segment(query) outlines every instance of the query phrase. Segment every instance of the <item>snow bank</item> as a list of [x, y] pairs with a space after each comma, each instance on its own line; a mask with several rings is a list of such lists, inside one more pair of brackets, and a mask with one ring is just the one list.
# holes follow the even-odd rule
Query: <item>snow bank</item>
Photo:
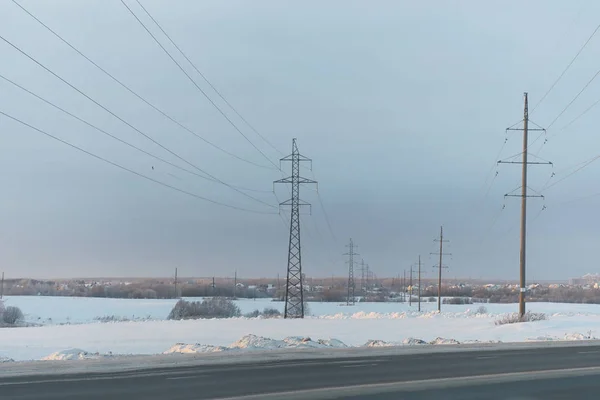
[[460, 342], [454, 339], [447, 339], [439, 337], [430, 342], [430, 344], [435, 345], [439, 345], [456, 344], [460, 344]]
[[399, 342], [391, 342], [380, 340], [370, 340], [362, 346], [366, 347], [388, 347], [401, 346], [422, 345], [429, 344], [433, 345], [448, 344], [459, 344], [458, 340], [452, 339], [446, 339], [438, 337], [429, 343], [421, 339], [413, 338], [407, 338]]
[[73, 360], [77, 360], [96, 359], [108, 357], [113, 354], [102, 355], [98, 353], [91, 353], [81, 349], [73, 348], [56, 352], [42, 358], [42, 360], [49, 361], [54, 361]]
[[228, 347], [207, 345], [198, 343], [194, 344], [177, 343], [169, 349], [162, 354], [171, 354], [175, 353], [186, 354], [191, 354], [208, 353], [219, 352], [228, 350]]
[[277, 349], [285, 347], [285, 342], [251, 334], [249, 334], [244, 336], [240, 339], [234, 342], [228, 346], [229, 348], [246, 349]]
[[344, 343], [341, 341], [337, 339], [318, 339], [318, 343], [322, 344], [328, 347], [337, 348], [347, 348], [348, 346]]
[[310, 337], [296, 336], [287, 337], [282, 340], [277, 340], [252, 334], [248, 334], [227, 346], [217, 346], [201, 344], [197, 343], [193, 344], [177, 343], [162, 354], [183, 353], [191, 354], [218, 352], [236, 350], [264, 350], [316, 348], [346, 348], [349, 346], [337, 339], [320, 339], [313, 341]]
[[387, 347], [398, 346], [399, 344], [400, 343], [392, 342], [388, 342], [381, 340], [369, 340], [362, 346], [367, 347]]
[[418, 345], [427, 344], [427, 342], [423, 340], [414, 338], [407, 338], [402, 341], [403, 346], [404, 345]]
[[10, 358], [6, 357], [0, 356], [0, 365], [1, 363], [14, 362], [14, 360]]
[[571, 341], [590, 340], [594, 340], [598, 338], [591, 336], [591, 330], [588, 334], [576, 333], [567, 333], [562, 337], [546, 335], [528, 338], [526, 340], [527, 342], [546, 341]]

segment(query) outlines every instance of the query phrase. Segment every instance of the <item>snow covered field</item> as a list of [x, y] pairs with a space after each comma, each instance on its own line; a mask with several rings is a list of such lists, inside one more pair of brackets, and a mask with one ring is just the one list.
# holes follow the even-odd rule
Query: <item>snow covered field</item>
[[[44, 324], [38, 327], [0, 329], [0, 359], [26, 360], [39, 359], [67, 349], [84, 349], [52, 355], [51, 359], [79, 358], [92, 358], [110, 354], [155, 354], [174, 351], [180, 352], [231, 351], [272, 348], [363, 346], [372, 340], [382, 341], [369, 343], [376, 346], [392, 344], [417, 343], [410, 338], [431, 342], [440, 337], [461, 342], [490, 341], [514, 342], [533, 340], [577, 340], [600, 335], [600, 306], [544, 303], [532, 303], [527, 306], [530, 311], [547, 313], [549, 319], [545, 321], [499, 326], [495, 326], [494, 321], [499, 315], [516, 311], [517, 304], [485, 304], [488, 314], [477, 314], [473, 312], [481, 305], [444, 305], [442, 314], [437, 314], [434, 303], [422, 303], [422, 313], [416, 312], [416, 305], [397, 303], [359, 303], [350, 307], [333, 303], [310, 303], [312, 316], [303, 320], [261, 319], [240, 318], [186, 321], [164, 321], [175, 301], [45, 297], [8, 297], [5, 304], [21, 307], [28, 321]], [[267, 307], [283, 308], [283, 303], [266, 300], [239, 300], [238, 304], [244, 313]], [[130, 319], [147, 318], [151, 320], [103, 323], [97, 322], [95, 318], [109, 315]], [[311, 337], [310, 341], [297, 337]], [[337, 339], [343, 343], [326, 340]]]

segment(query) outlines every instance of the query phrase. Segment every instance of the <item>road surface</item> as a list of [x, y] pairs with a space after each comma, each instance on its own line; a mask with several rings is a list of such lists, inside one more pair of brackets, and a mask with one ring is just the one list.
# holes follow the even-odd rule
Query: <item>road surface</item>
[[90, 400], [103, 399], [120, 400], [143, 399], [149, 400], [254, 399], [429, 399], [444, 400], [495, 399], [549, 399], [596, 398], [600, 392], [600, 346], [554, 347], [533, 349], [497, 350], [411, 354], [403, 355], [382, 355], [328, 359], [308, 359], [247, 364], [210, 365], [161, 368], [127, 372], [13, 377], [0, 377], [0, 400], [62, 399], [66, 400], [85, 399]]

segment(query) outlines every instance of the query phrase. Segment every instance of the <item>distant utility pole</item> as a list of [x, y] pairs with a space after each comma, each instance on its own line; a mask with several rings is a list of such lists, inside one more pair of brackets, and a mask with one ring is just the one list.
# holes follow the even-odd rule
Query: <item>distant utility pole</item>
[[234, 300], [236, 298], [237, 286], [237, 270], [235, 270], [234, 273], [234, 283], [233, 292], [233, 296]]
[[402, 289], [403, 297], [403, 301], [405, 304], [406, 300], [406, 270], [404, 270], [403, 273], [403, 291]]
[[355, 247], [352, 239], [350, 239], [349, 245], [345, 246], [349, 249], [348, 253], [343, 254], [348, 256], [349, 258], [347, 262], [349, 267], [348, 278], [348, 288], [347, 301], [347, 305], [355, 305], [355, 292], [354, 269], [354, 256], [359, 254], [354, 252]]
[[360, 267], [361, 275], [361, 292], [364, 297], [366, 293], [365, 278], [366, 269], [365, 266], [364, 259], [361, 259], [361, 269]]
[[178, 289], [177, 285], [178, 281], [177, 282], [178, 276], [178, 269], [176, 266], [175, 271], [175, 278], [174, 282], [175, 294], [175, 298], [179, 298], [178, 293]]
[[299, 192], [301, 184], [316, 183], [316, 181], [307, 179], [300, 176], [300, 162], [310, 162], [312, 167], [312, 160], [301, 155], [298, 150], [295, 137], [292, 142], [292, 154], [281, 159], [280, 162], [284, 161], [288, 161], [292, 163], [292, 176], [275, 181], [273, 183], [282, 183], [291, 184], [291, 198], [279, 205], [287, 205], [291, 206], [290, 219], [290, 228], [286, 286], [284, 318], [304, 318], [303, 278], [301, 262], [300, 219], [300, 206], [311, 205], [300, 200], [300, 196]]
[[4, 298], [3, 297], [4, 285], [4, 272], [2, 272], [2, 276], [0, 286], [0, 299]]
[[437, 267], [438, 269], [438, 312], [441, 312], [441, 301], [442, 279], [442, 268], [448, 268], [443, 266], [443, 255], [451, 255], [451, 253], [443, 253], [443, 243], [450, 241], [444, 240], [443, 231], [443, 225], [440, 228], [440, 238], [435, 240], [435, 241], [440, 243], [439, 253], [430, 253], [433, 255], [439, 255], [439, 263]]
[[519, 305], [519, 314], [521, 318], [525, 313], [526, 281], [526, 229], [527, 197], [537, 197], [544, 198], [542, 194], [532, 195], [528, 195], [527, 176], [527, 169], [528, 165], [537, 164], [553, 165], [552, 162], [528, 162], [528, 135], [529, 131], [541, 131], [545, 134], [546, 130], [538, 126], [540, 128], [529, 128], [528, 99], [528, 93], [524, 92], [524, 109], [523, 128], [507, 128], [507, 131], [512, 130], [523, 131], [523, 144], [522, 161], [498, 161], [498, 164], [522, 164], [522, 183], [520, 196], [512, 193], [505, 194], [505, 197], [521, 197], [521, 221], [520, 244], [520, 282]]
[[421, 257], [419, 254], [418, 263], [418, 310], [420, 313], [421, 309]]
[[412, 294], [413, 278], [412, 276], [413, 270], [411, 265], [410, 273], [409, 290], [409, 306], [412, 306]]

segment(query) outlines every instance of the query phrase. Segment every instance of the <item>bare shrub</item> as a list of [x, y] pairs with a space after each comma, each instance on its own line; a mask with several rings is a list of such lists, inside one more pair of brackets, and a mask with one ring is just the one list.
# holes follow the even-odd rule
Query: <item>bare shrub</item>
[[276, 318], [281, 316], [281, 312], [277, 309], [268, 307], [263, 310], [262, 315], [266, 318]]
[[24, 316], [22, 312], [18, 307], [10, 306], [5, 308], [4, 312], [2, 314], [2, 321], [7, 324], [12, 325], [13, 325], [23, 320]]
[[271, 308], [267, 307], [262, 312], [257, 309], [249, 313], [246, 313], [244, 316], [248, 318], [255, 318], [259, 317], [268, 318], [276, 318], [281, 317], [281, 312], [275, 308]]
[[495, 321], [495, 325], [501, 325], [518, 323], [525, 322], [534, 322], [538, 321], [547, 320], [546, 314], [542, 313], [536, 313], [528, 311], [522, 317], [517, 313], [506, 314]]
[[203, 300], [202, 302], [191, 302], [183, 300], [179, 300], [171, 311], [167, 318], [176, 320], [187, 319], [201, 319], [238, 317], [242, 314], [239, 308], [232, 300], [216, 297]]
[[472, 304], [472, 302], [470, 298], [456, 297], [452, 297], [450, 298], [444, 298], [443, 300], [443, 304], [458, 305]]
[[257, 309], [254, 310], [254, 311], [244, 314], [244, 317], [249, 318], [256, 318], [260, 316], [261, 314], [261, 312]]
[[115, 322], [125, 322], [130, 321], [128, 318], [114, 315], [107, 315], [103, 316], [95, 317], [94, 320], [100, 322], [104, 323]]
[[475, 313], [478, 314], [487, 314], [488, 312], [487, 308], [484, 306], [480, 306], [476, 309]]

